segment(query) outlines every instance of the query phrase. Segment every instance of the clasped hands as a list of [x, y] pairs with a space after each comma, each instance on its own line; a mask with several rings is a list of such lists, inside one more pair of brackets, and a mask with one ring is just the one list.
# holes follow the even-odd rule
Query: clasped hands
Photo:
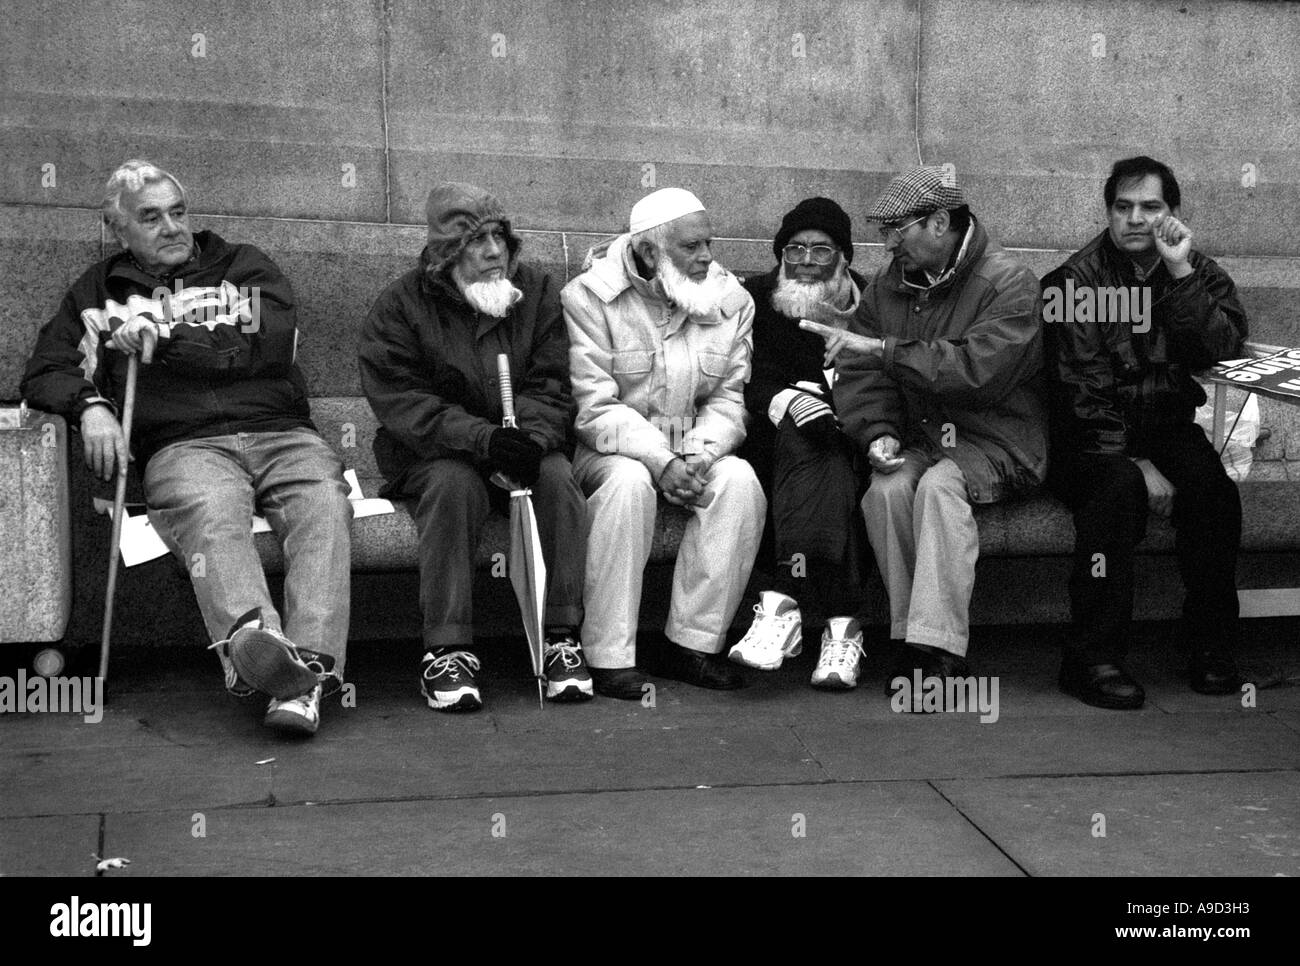
[[674, 457], [667, 465], [657, 481], [657, 486], [666, 501], [676, 506], [707, 506], [711, 499], [706, 487], [713, 460], [705, 454]]

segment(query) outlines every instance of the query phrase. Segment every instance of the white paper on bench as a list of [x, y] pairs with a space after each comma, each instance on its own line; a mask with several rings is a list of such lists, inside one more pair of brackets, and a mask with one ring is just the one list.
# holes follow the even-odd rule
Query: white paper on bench
[[[169, 551], [165, 543], [152, 526], [142, 504], [128, 504], [127, 518], [123, 521], [120, 549], [124, 566], [131, 567], [166, 555]], [[391, 502], [385, 499], [364, 497], [354, 470], [346, 470], [344, 476], [350, 490], [348, 497], [353, 502], [353, 519], [395, 513], [395, 508]], [[112, 516], [112, 501], [96, 497], [92, 500], [96, 513]], [[253, 516], [251, 533], [270, 532], [271, 528], [268, 521], [262, 516]]]

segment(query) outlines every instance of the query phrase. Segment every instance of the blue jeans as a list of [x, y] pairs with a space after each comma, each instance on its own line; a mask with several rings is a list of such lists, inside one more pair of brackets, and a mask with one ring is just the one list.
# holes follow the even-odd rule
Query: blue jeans
[[[236, 619], [259, 607], [266, 623], [280, 630], [295, 646], [334, 658], [333, 675], [342, 681], [350, 614], [350, 526], [352, 514], [340, 458], [313, 430], [300, 429], [277, 432], [244, 433], [183, 441], [166, 446], [150, 459], [143, 477], [151, 524], [188, 570], [208, 633], [213, 642], [227, 637]], [[266, 517], [282, 547], [285, 559], [284, 620], [274, 608], [250, 530], [255, 508]]]

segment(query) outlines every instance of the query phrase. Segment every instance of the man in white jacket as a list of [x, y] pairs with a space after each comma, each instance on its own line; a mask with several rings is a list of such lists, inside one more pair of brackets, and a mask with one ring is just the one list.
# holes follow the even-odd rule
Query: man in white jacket
[[643, 651], [640, 662], [646, 671], [706, 688], [727, 689], [744, 685], [738, 670], [718, 656], [748, 580], [761, 537], [767, 504], [750, 464], [732, 455], [745, 436], [743, 389], [751, 374], [753, 302], [736, 278], [711, 259], [712, 226], [702, 204], [688, 191], [667, 187], [645, 197], [632, 208], [629, 229], [561, 292], [569, 332], [572, 388], [577, 405], [575, 475], [587, 498], [590, 529], [584, 598], [587, 605], [582, 635], [596, 691], [610, 697], [640, 699], [649, 681], [637, 667], [636, 633], [644, 567], [649, 560], [659, 499], [691, 510], [676, 562], [665, 646]]

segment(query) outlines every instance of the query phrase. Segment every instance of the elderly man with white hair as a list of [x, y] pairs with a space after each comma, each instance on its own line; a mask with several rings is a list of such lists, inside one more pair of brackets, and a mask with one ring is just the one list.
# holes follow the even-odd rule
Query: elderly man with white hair
[[[211, 231], [191, 232], [186, 191], [174, 176], [146, 161], [132, 160], [119, 167], [107, 182], [103, 219], [123, 249], [90, 268], [74, 283], [54, 316], [41, 330], [20, 391], [37, 408], [63, 415], [79, 428], [86, 464], [106, 481], [129, 458], [117, 415], [123, 408], [129, 354], [141, 354], [131, 449], [142, 475], [151, 524], [188, 570], [204, 622], [223, 666], [227, 690], [239, 696], [261, 691], [272, 698], [264, 720], [272, 728], [307, 735], [318, 730], [322, 689], [337, 687], [342, 680], [349, 622], [351, 505], [340, 459], [312, 427], [303, 377], [295, 363], [297, 330], [293, 292], [277, 266], [254, 246], [229, 243]], [[283, 618], [273, 604], [250, 531], [255, 510], [265, 516], [282, 545], [286, 564]]]
[[[638, 700], [649, 682], [640, 669], [702, 687], [726, 690], [744, 685], [739, 672], [719, 656], [751, 571], [761, 536], [767, 504], [751, 465], [732, 454], [744, 439], [744, 387], [751, 374], [753, 302], [736, 278], [711, 259], [712, 226], [702, 203], [689, 191], [667, 187], [642, 198], [632, 209], [629, 228], [562, 290], [562, 300], [570, 337], [570, 366], [577, 411], [574, 474], [587, 497], [589, 529], [583, 637], [596, 691], [607, 696]], [[643, 574], [650, 555], [659, 500], [691, 509], [675, 566], [666, 644], [637, 653], [636, 638]]]

